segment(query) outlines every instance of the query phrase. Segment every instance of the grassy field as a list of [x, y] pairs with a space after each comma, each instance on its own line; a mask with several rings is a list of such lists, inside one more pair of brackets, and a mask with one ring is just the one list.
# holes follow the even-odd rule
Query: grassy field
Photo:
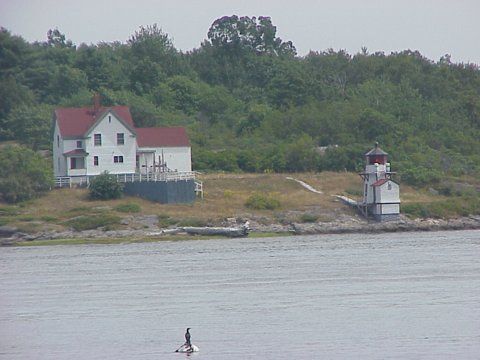
[[[72, 228], [79, 230], [97, 228], [112, 229], [140, 228], [147, 226], [141, 222], [130, 221], [127, 225], [125, 220], [150, 215], [155, 216], [160, 227], [179, 225], [219, 225], [228, 218], [252, 219], [266, 223], [298, 221], [303, 222], [321, 221], [326, 222], [333, 220], [340, 214], [353, 214], [353, 210], [339, 202], [333, 195], [345, 195], [358, 200], [361, 196], [362, 182], [359, 176], [353, 173], [343, 173], [325, 172], [323, 173], [277, 174], [203, 174], [200, 179], [204, 184], [204, 199], [199, 198], [193, 204], [179, 205], [163, 205], [138, 198], [130, 197], [108, 201], [96, 201], [88, 200], [88, 189], [55, 189], [43, 197], [14, 206], [0, 203], [0, 225], [8, 225], [15, 226], [25, 232], [52, 230], [58, 231]], [[412, 211], [418, 212], [418, 205], [421, 209], [423, 204], [435, 204], [450, 203], [449, 197], [426, 190], [416, 190], [402, 184], [401, 189], [402, 206], [415, 203]], [[251, 194], [264, 194], [275, 200], [278, 205], [272, 210], [262, 210], [249, 208], [245, 205]], [[286, 177], [292, 177], [305, 182], [323, 193], [319, 194], [308, 191], [298, 183]]]

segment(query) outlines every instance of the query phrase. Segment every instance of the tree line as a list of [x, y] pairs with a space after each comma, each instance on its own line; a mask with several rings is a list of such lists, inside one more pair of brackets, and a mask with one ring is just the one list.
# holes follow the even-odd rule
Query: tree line
[[279, 38], [270, 17], [239, 17], [234, 15], [219, 18], [211, 25], [206, 38], [197, 49], [186, 52], [178, 51], [169, 36], [158, 25], [142, 26], [125, 42], [74, 45], [59, 29], [48, 30], [46, 41], [30, 43], [2, 28], [0, 32], [0, 140], [16, 140], [35, 150], [50, 148], [52, 111], [57, 107], [90, 106], [93, 93], [100, 93], [104, 105], [129, 105], [137, 127], [180, 125], [187, 127], [192, 144], [193, 163], [196, 170], [211, 170], [261, 172], [334, 171], [357, 171], [363, 166], [363, 155], [377, 140], [391, 156], [392, 168], [402, 174], [402, 180], [415, 185], [429, 185], [448, 175], [480, 175], [480, 72], [477, 65], [452, 63], [448, 54], [435, 62], [411, 50], [387, 54], [381, 52], [371, 53], [365, 48], [353, 56], [342, 50], [312, 51], [305, 56], [298, 56], [294, 44]]

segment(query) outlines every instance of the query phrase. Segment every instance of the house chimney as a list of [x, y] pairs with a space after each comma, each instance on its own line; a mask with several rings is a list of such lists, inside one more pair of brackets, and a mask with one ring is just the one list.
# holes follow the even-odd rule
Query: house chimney
[[94, 115], [99, 111], [101, 104], [101, 98], [99, 93], [95, 93], [93, 97], [93, 111]]

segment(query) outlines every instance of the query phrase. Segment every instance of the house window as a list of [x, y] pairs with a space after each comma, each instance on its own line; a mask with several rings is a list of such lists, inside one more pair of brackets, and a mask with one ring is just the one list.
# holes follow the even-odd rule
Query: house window
[[57, 135], [57, 147], [59, 147], [59, 135]]
[[83, 148], [83, 145], [81, 140], [77, 140], [76, 145], [77, 143], [76, 147], [77, 145], [77, 149], [79, 149]]
[[77, 158], [74, 157], [70, 158], [70, 169], [83, 169], [85, 168], [84, 163], [84, 158]]
[[94, 158], [94, 166], [98, 166], [99, 165], [99, 161], [98, 156], [94, 156], [93, 160]]
[[111, 115], [108, 116], [109, 123], [111, 123]]
[[101, 146], [102, 144], [102, 139], [101, 134], [94, 134], [94, 145], [97, 146]]
[[114, 163], [123, 163], [123, 156], [114, 156]]
[[117, 145], [124, 145], [124, 133], [117, 133]]

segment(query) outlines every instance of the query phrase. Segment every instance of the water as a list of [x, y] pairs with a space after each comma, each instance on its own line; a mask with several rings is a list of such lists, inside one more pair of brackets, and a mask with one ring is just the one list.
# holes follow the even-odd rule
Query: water
[[332, 235], [258, 239], [208, 240], [110, 245], [86, 245], [0, 249], [0, 359], [181, 359], [188, 355], [172, 352], [182, 344], [185, 327], [191, 327], [192, 342], [200, 347], [200, 352], [191, 356], [199, 359], [480, 359], [480, 231], [365, 235]]

